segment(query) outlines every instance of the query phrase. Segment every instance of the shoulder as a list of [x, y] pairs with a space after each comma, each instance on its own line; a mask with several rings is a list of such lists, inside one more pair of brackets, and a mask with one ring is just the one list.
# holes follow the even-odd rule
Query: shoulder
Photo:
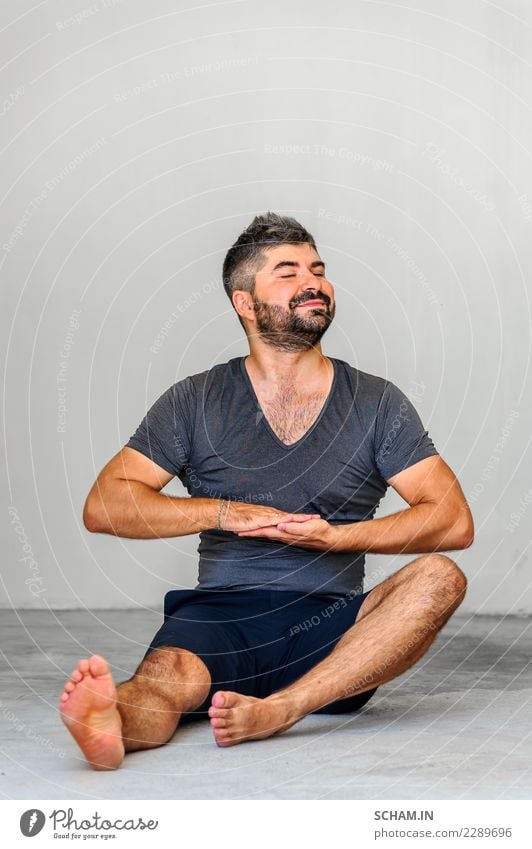
[[343, 377], [353, 392], [353, 394], [368, 403], [373, 404], [378, 404], [382, 397], [388, 385], [394, 386], [390, 381], [385, 378], [379, 376], [359, 369], [343, 360], [336, 358], [330, 358], [335, 360], [338, 371]]
[[169, 393], [180, 399], [196, 400], [212, 387], [220, 387], [233, 378], [235, 371], [238, 367], [238, 362], [240, 358], [235, 358], [227, 362], [214, 365], [207, 369], [193, 374], [181, 379], [168, 388]]
[[345, 396], [354, 406], [362, 422], [365, 429], [376, 429], [377, 436], [382, 430], [387, 428], [390, 420], [394, 420], [396, 416], [413, 421], [417, 416], [417, 412], [413, 406], [407, 394], [400, 389], [398, 385], [388, 378], [373, 374], [357, 368], [341, 360], [336, 360], [342, 377]]

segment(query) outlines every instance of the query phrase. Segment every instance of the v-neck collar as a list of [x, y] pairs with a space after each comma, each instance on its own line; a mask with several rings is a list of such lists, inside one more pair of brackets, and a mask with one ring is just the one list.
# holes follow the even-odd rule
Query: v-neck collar
[[246, 357], [242, 356], [240, 358], [240, 367], [242, 374], [257, 410], [261, 412], [261, 421], [273, 439], [280, 447], [286, 451], [296, 448], [313, 432], [318, 425], [325, 414], [329, 406], [337, 383], [338, 369], [337, 363], [335, 358], [329, 357], [333, 365], [333, 378], [329, 392], [317, 418], [306, 432], [296, 442], [289, 444], [282, 442], [270, 425], [266, 416], [260, 404], [249, 375], [245, 366], [245, 361]]

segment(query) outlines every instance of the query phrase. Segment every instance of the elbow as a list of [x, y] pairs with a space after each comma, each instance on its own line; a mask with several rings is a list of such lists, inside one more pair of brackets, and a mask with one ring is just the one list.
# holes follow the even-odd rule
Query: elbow
[[451, 519], [448, 515], [442, 523], [441, 531], [440, 548], [437, 550], [456, 550], [467, 549], [473, 544], [475, 532], [473, 518], [468, 508], [467, 511], [460, 510], [457, 515], [454, 511]]
[[457, 548], [464, 549], [471, 547], [474, 541], [474, 534], [473, 532], [471, 534], [465, 535], [461, 540], [461, 544]]
[[83, 524], [88, 531], [92, 533], [100, 533], [104, 531], [101, 520], [99, 515], [90, 499], [87, 499], [84, 506], [83, 513]]
[[123, 514], [121, 496], [122, 492], [120, 484], [116, 484], [114, 479], [110, 482], [97, 480], [86, 499], [83, 511], [83, 522], [85, 527], [89, 532], [116, 535], [120, 535], [117, 529], [119, 518]]
[[463, 523], [457, 540], [458, 543], [457, 548], [464, 549], [471, 547], [474, 541], [475, 533], [473, 520], [471, 515], [469, 515], [466, 522]]

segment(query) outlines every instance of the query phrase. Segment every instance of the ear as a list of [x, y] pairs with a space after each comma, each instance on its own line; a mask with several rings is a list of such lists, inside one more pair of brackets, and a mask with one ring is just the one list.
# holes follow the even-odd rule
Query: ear
[[252, 296], [249, 292], [242, 290], [235, 290], [232, 295], [232, 303], [238, 315], [242, 318], [251, 321], [255, 321], [255, 314], [253, 306]]

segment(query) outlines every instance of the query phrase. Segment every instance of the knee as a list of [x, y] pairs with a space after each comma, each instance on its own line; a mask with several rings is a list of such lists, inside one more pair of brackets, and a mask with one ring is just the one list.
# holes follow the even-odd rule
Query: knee
[[177, 659], [176, 655], [171, 648], [157, 648], [149, 651], [145, 656], [139, 665], [134, 676], [139, 677], [155, 678], [164, 677], [165, 672], [171, 673], [177, 665]]
[[174, 687], [176, 679], [185, 680], [190, 683], [203, 684], [207, 679], [210, 684], [210, 676], [204, 663], [198, 656], [187, 650], [171, 646], [152, 649], [145, 657], [139, 666], [135, 674], [136, 678], [150, 679], [150, 683], [157, 684], [163, 687], [168, 684]]
[[444, 593], [448, 597], [451, 602], [455, 602], [457, 606], [463, 599], [465, 595], [467, 587], [467, 580], [465, 575], [456, 563], [449, 557], [445, 555], [437, 553], [431, 553], [423, 557], [423, 565], [425, 574], [431, 586], [440, 593]]

